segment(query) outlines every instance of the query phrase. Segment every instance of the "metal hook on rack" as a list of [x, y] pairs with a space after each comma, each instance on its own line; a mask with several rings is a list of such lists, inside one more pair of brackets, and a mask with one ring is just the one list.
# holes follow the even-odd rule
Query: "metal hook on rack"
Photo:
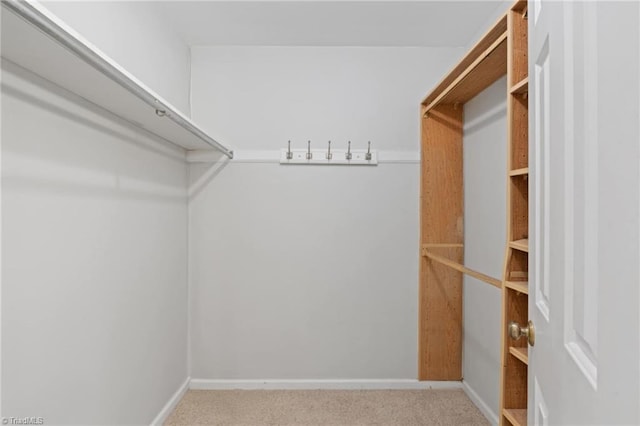
[[293, 158], [293, 154], [291, 150], [291, 142], [289, 139], [288, 144], [288, 149], [286, 154], [286, 158], [287, 160], [291, 160]]
[[288, 140], [286, 147], [279, 151], [280, 164], [293, 165], [297, 164], [304, 165], [326, 165], [336, 166], [340, 165], [353, 166], [376, 166], [378, 163], [378, 154], [376, 150], [372, 148], [371, 141], [368, 141], [367, 149], [352, 149], [352, 141], [348, 139], [346, 150], [341, 147], [335, 148], [332, 140], [328, 140], [326, 149], [319, 147], [312, 149], [311, 144], [311, 140], [307, 140], [307, 149], [292, 147], [292, 141]]
[[308, 144], [308, 148], [307, 152], [306, 157], [307, 160], [311, 160], [313, 156], [311, 152], [311, 148], [310, 147], [311, 142], [309, 139]]

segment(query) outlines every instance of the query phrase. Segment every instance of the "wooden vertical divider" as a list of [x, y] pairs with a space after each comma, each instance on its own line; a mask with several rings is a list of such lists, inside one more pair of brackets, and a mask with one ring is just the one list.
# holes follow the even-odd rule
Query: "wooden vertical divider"
[[[463, 109], [460, 105], [444, 104], [435, 107], [422, 117], [421, 244], [438, 243], [463, 243], [463, 176], [462, 159]], [[426, 257], [421, 257], [420, 265], [419, 308], [419, 357], [418, 380], [462, 380], [462, 273], [432, 261]], [[462, 264], [463, 250], [460, 246], [441, 249], [446, 257]]]
[[528, 34], [527, 27], [528, 23], [524, 15], [527, 5], [526, 1], [519, 1], [511, 9], [509, 13], [512, 18], [508, 24], [510, 28], [511, 45], [512, 45], [510, 57], [511, 58], [509, 84], [510, 88], [528, 76]]

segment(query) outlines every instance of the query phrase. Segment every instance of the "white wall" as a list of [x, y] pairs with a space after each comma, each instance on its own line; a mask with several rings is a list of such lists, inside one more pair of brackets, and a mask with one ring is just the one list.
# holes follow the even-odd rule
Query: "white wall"
[[475, 46], [478, 42], [514, 4], [514, 1], [510, 0], [497, 0], [492, 2], [494, 7], [493, 9], [482, 25], [478, 28], [472, 37], [471, 36], [463, 51], [465, 54]]
[[185, 114], [190, 115], [189, 91], [190, 87], [190, 65], [189, 48], [180, 38], [165, 17], [157, 11], [149, 1], [44, 1], [43, 5], [106, 54], [116, 61], [158, 94]]
[[[507, 154], [506, 87], [506, 77], [503, 77], [465, 105], [464, 144], [465, 264], [469, 267], [501, 280], [506, 240], [506, 176]], [[464, 280], [464, 347], [463, 375], [465, 383], [473, 390], [496, 415], [499, 411], [499, 388], [501, 369], [500, 353], [501, 337], [501, 293], [499, 289], [465, 275]]]
[[290, 138], [294, 147], [306, 147], [307, 140], [311, 139], [315, 147], [325, 147], [328, 139], [332, 139], [334, 148], [346, 148], [346, 140], [352, 140], [353, 147], [366, 148], [366, 140], [371, 140], [373, 149], [419, 151], [419, 133], [418, 107], [422, 99], [454, 64], [461, 50], [440, 48], [376, 48], [294, 47], [194, 47], [192, 51], [192, 99], [193, 119], [222, 141], [238, 149], [248, 150], [281, 149]]
[[335, 148], [351, 139], [360, 148], [370, 139], [375, 149], [411, 151], [416, 160], [406, 164], [381, 164], [377, 167], [280, 166], [276, 163], [229, 162], [225, 164], [192, 166], [190, 208], [191, 376], [200, 379], [415, 379], [417, 375], [417, 297], [419, 170], [419, 101], [454, 62], [458, 49], [400, 48], [344, 48], [226, 47], [193, 49], [193, 118], [223, 141], [240, 150], [279, 150], [290, 138], [296, 146], [305, 145], [307, 138], [322, 146], [331, 138]]
[[381, 165], [380, 169], [360, 168], [342, 169], [282, 167], [276, 164], [230, 164], [191, 202], [190, 233], [192, 344], [192, 376], [201, 379], [247, 379], [416, 378], [417, 237], [418, 165]]
[[125, 124], [81, 100], [66, 94], [28, 73], [3, 62], [2, 87], [2, 410], [3, 417], [42, 416], [47, 424], [149, 424], [187, 376], [187, 172], [182, 153]]

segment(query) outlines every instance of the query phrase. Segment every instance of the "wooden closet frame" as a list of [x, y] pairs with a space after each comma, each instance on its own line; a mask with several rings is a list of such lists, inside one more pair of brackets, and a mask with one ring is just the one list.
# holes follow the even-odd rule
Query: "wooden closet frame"
[[[501, 358], [500, 424], [526, 425], [528, 352], [526, 339], [510, 340], [507, 335], [507, 324], [514, 320], [526, 326], [528, 317], [528, 220], [528, 26], [526, 1], [517, 1], [497, 22], [422, 102], [420, 111], [421, 131], [421, 233], [420, 238], [418, 380], [462, 380], [462, 329], [463, 273], [500, 289], [502, 294], [502, 335]], [[464, 266], [463, 105], [506, 74], [507, 78], [507, 200], [507, 235], [502, 279], [495, 278]]]

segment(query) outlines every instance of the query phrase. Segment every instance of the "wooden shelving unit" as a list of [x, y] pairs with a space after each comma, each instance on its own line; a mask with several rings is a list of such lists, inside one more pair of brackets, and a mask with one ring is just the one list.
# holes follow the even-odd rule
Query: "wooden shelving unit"
[[502, 280], [488, 276], [465, 266], [463, 259], [464, 250], [463, 219], [463, 176], [462, 153], [463, 131], [463, 105], [507, 73], [507, 18], [505, 14], [421, 103], [421, 117], [422, 168], [421, 177], [421, 248], [419, 300], [419, 369], [418, 376], [420, 380], [462, 380], [462, 276], [466, 274], [498, 288], [502, 289]]
[[508, 28], [508, 87], [507, 103], [508, 125], [508, 138], [507, 233], [508, 244], [506, 248], [503, 280], [502, 343], [502, 363], [500, 425], [527, 425], [528, 362], [528, 346], [527, 339], [512, 340], [507, 333], [508, 324], [513, 321], [525, 327], [528, 322], [528, 237], [529, 233], [528, 124], [528, 34], [527, 1], [517, 1], [507, 14]]
[[[507, 339], [507, 324], [513, 320], [524, 326], [528, 323], [528, 292], [529, 183], [528, 138], [528, 25], [526, 1], [517, 1], [423, 101], [421, 107], [421, 242], [419, 320], [419, 380], [460, 380], [462, 376], [462, 275], [466, 274], [499, 288], [502, 294], [502, 361], [500, 407], [500, 424], [527, 425], [527, 411], [528, 348], [525, 338], [516, 341]], [[507, 177], [507, 232], [503, 276], [500, 281], [464, 266], [463, 201], [463, 176], [462, 153], [463, 131], [463, 104], [507, 73], [507, 130], [508, 147], [506, 171]]]

